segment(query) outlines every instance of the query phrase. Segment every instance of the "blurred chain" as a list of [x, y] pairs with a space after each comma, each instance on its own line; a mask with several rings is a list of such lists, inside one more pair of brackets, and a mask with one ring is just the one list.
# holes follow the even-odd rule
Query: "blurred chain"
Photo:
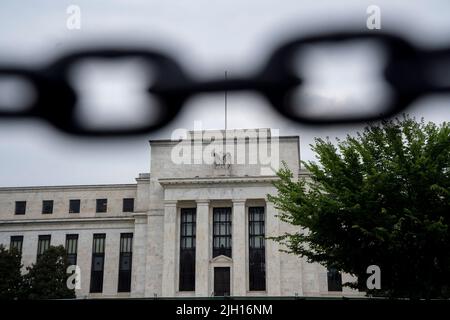
[[[376, 120], [391, 116], [405, 109], [416, 99], [426, 94], [450, 91], [450, 48], [431, 50], [418, 47], [398, 35], [375, 31], [362, 33], [342, 32], [316, 35], [294, 39], [286, 42], [273, 51], [264, 67], [259, 71], [247, 77], [226, 79], [220, 78], [207, 81], [198, 81], [186, 74], [177, 61], [167, 54], [153, 50], [138, 48], [123, 48], [119, 47], [95, 48], [70, 53], [41, 68], [31, 69], [9, 66], [0, 66], [0, 77], [19, 76], [32, 84], [37, 93], [36, 99], [29, 107], [19, 111], [9, 110], [0, 105], [0, 117], [38, 117], [46, 120], [61, 130], [72, 134], [83, 135], [112, 136], [145, 133], [162, 127], [174, 118], [188, 98], [197, 93], [244, 90], [253, 90], [266, 97], [276, 110], [288, 118], [303, 123], [315, 124], [350, 123]], [[370, 39], [380, 44], [387, 55], [387, 61], [383, 71], [384, 80], [393, 91], [393, 101], [375, 116], [339, 118], [306, 118], [293, 112], [303, 106], [289, 102], [289, 96], [294, 89], [298, 89], [304, 81], [302, 74], [295, 73], [292, 66], [294, 53], [308, 45], [328, 43], [337, 44]], [[87, 128], [82, 121], [75, 116], [77, 107], [78, 95], [69, 80], [69, 73], [72, 66], [86, 59], [113, 59], [138, 57], [155, 67], [155, 81], [147, 90], [158, 102], [161, 107], [157, 119], [150, 119], [148, 124], [127, 129], [111, 127], [107, 129]]]

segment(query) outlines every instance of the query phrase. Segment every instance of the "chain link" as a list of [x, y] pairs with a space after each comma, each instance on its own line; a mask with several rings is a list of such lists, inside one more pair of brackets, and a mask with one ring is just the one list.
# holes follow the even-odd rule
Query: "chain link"
[[[8, 111], [0, 105], [0, 117], [37, 117], [45, 119], [61, 130], [72, 134], [83, 135], [109, 136], [135, 134], [148, 132], [162, 127], [174, 118], [188, 98], [198, 93], [244, 90], [256, 91], [266, 97], [276, 110], [288, 118], [303, 123], [322, 124], [370, 121], [392, 116], [407, 108], [412, 102], [423, 95], [450, 91], [450, 48], [435, 50], [427, 50], [414, 45], [398, 35], [375, 31], [361, 33], [343, 32], [317, 35], [290, 40], [274, 50], [264, 68], [254, 74], [242, 78], [214, 79], [207, 81], [198, 81], [187, 75], [175, 59], [169, 55], [158, 51], [139, 48], [127, 48], [113, 47], [82, 50], [64, 55], [45, 67], [32, 70], [18, 67], [0, 66], [0, 77], [17, 76], [24, 78], [33, 85], [37, 93], [37, 98], [29, 108], [21, 111]], [[387, 62], [383, 71], [384, 80], [393, 91], [393, 100], [376, 116], [337, 118], [307, 118], [292, 111], [303, 106], [293, 104], [287, 98], [292, 90], [299, 88], [305, 80], [302, 75], [294, 72], [292, 65], [293, 55], [307, 45], [328, 43], [337, 44], [367, 39], [379, 43], [387, 55]], [[148, 87], [147, 93], [156, 98], [161, 107], [157, 119], [149, 119], [149, 124], [130, 128], [89, 129], [84, 126], [83, 121], [74, 116], [79, 98], [69, 79], [69, 71], [73, 65], [87, 59], [105, 59], [110, 60], [135, 57], [142, 59], [155, 67], [155, 82]]]

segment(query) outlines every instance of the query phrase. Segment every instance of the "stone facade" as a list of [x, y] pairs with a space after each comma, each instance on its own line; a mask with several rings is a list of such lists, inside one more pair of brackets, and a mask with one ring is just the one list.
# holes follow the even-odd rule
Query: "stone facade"
[[[150, 174], [140, 174], [135, 184], [43, 187], [26, 187], [0, 188], [0, 242], [9, 248], [11, 236], [23, 236], [22, 260], [24, 267], [36, 261], [39, 234], [51, 234], [51, 245], [65, 245], [66, 234], [78, 234], [77, 264], [81, 271], [81, 288], [76, 291], [78, 297], [179, 297], [188, 296], [207, 297], [214, 294], [214, 268], [229, 268], [229, 294], [233, 296], [310, 296], [353, 295], [358, 293], [345, 288], [341, 291], [328, 291], [326, 269], [320, 265], [307, 263], [304, 259], [281, 252], [278, 244], [270, 240], [265, 240], [265, 290], [254, 291], [249, 289], [249, 233], [248, 212], [250, 207], [263, 207], [265, 215], [265, 237], [271, 237], [294, 229], [277, 219], [277, 210], [267, 200], [267, 195], [276, 193], [272, 182], [278, 178], [259, 162], [237, 163], [221, 157], [224, 161], [219, 163], [213, 159], [208, 163], [197, 161], [198, 154], [192, 152], [191, 163], [175, 163], [173, 151], [181, 142], [171, 140], [151, 140]], [[180, 212], [181, 208], [195, 208], [196, 216], [195, 267], [195, 291], [180, 291]], [[213, 210], [217, 207], [231, 208], [231, 227], [232, 256], [212, 256], [213, 231]], [[300, 170], [299, 137], [277, 137], [275, 150], [275, 138], [268, 139], [270, 151], [278, 151], [277, 165], [283, 160], [298, 178], [308, 177]], [[119, 255], [120, 237], [124, 233], [133, 233], [131, 285], [130, 292], [118, 292]], [[93, 237], [97, 233], [106, 233], [104, 260], [103, 288], [101, 293], [90, 293]], [[242, 144], [247, 160], [258, 151], [261, 140], [249, 139], [232, 139], [233, 148]], [[210, 140], [193, 135], [182, 141], [187, 146], [204, 148]], [[53, 214], [42, 214], [42, 200], [54, 200]], [[134, 198], [134, 212], [123, 212], [123, 198]], [[80, 199], [80, 213], [69, 213], [69, 200]], [[107, 212], [96, 212], [96, 199], [107, 199]], [[15, 201], [26, 201], [26, 214], [15, 214]], [[213, 153], [203, 152], [203, 157], [218, 156]], [[343, 281], [348, 280], [349, 275], [342, 275]], [[245, 136], [246, 131], [234, 131]], [[270, 135], [270, 130], [263, 133]]]

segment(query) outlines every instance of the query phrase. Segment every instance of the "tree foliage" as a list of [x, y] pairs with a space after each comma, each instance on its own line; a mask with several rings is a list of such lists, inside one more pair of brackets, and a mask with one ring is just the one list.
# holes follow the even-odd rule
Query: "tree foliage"
[[306, 257], [310, 262], [317, 262], [329, 268], [335, 268], [356, 276], [358, 281], [346, 285], [365, 290], [367, 275], [366, 270], [369, 265], [378, 265], [381, 270], [381, 289], [367, 293], [386, 296], [423, 298], [450, 297], [450, 124], [445, 122], [439, 126], [432, 123], [417, 122], [409, 117], [405, 116], [401, 119], [368, 125], [362, 132], [334, 144], [328, 139], [316, 139], [312, 149], [316, 154], [317, 162], [302, 162], [311, 175], [306, 179], [296, 179], [286, 165], [277, 172], [280, 180], [274, 183], [278, 191], [276, 196], [268, 195], [269, 199], [280, 211], [280, 219], [299, 227], [298, 232], [281, 235], [274, 239], [285, 245], [286, 251]]
[[66, 251], [63, 246], [50, 246], [42, 255], [38, 256], [36, 263], [29, 267], [27, 267], [28, 273], [24, 275], [24, 282], [26, 290], [25, 298], [30, 299], [48, 299], [75, 298], [75, 293], [74, 289], [69, 289], [66, 283], [68, 276], [66, 272], [68, 265]]
[[0, 299], [18, 299], [21, 295], [22, 282], [21, 267], [21, 254], [14, 247], [9, 250], [5, 249], [3, 245], [0, 245]]

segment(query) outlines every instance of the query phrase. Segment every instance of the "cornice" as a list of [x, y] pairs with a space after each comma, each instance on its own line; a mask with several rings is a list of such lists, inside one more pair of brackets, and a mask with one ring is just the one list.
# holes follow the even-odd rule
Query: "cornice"
[[254, 183], [270, 183], [279, 180], [279, 177], [275, 176], [246, 176], [244, 177], [219, 177], [187, 178], [170, 178], [158, 179], [158, 181], [162, 186], [179, 185], [201, 184], [205, 185], [216, 184], [231, 184]]
[[43, 219], [28, 219], [6, 220], [0, 220], [0, 226], [12, 225], [29, 224], [58, 224], [81, 223], [97, 223], [120, 222], [134, 222], [136, 218], [132, 217], [88, 217], [84, 218], [65, 218]]
[[0, 187], [0, 193], [17, 192], [31, 192], [54, 191], [63, 191], [67, 190], [74, 191], [83, 191], [93, 189], [109, 189], [107, 190], [116, 189], [133, 189], [137, 187], [137, 184], [99, 184], [97, 185], [73, 185], [51, 186], [36, 186], [14, 187]]

